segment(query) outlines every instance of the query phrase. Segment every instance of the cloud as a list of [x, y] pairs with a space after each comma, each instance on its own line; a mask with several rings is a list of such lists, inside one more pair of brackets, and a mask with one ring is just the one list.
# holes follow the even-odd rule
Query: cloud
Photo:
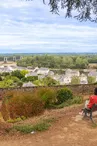
[[[22, 1], [18, 0], [14, 0], [14, 4], [12, 0], [5, 0], [0, 3], [0, 50], [4, 51], [4, 52], [8, 52], [10, 47], [10, 52], [16, 52], [20, 51], [25, 52], [72, 52], [80, 52], [96, 50], [97, 44], [96, 37], [97, 39], [97, 28], [95, 23], [85, 22], [81, 23], [74, 19], [65, 19], [63, 13], [64, 15], [63, 11], [60, 16], [56, 15], [53, 14], [49, 12], [49, 6], [47, 5], [43, 5], [42, 1], [40, 0], [35, 0], [31, 2]], [[2, 49], [3, 46], [3, 50]]]

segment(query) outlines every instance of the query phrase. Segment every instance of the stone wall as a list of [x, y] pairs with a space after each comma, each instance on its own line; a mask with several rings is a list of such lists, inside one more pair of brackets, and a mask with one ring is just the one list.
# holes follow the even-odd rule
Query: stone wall
[[[89, 95], [93, 94], [94, 88], [97, 87], [97, 85], [92, 84], [88, 84], [84, 85], [78, 84], [80, 85], [71, 85], [59, 86], [47, 87], [49, 88], [53, 88], [55, 90], [65, 87], [66, 87], [72, 90], [73, 94], [76, 95]], [[40, 88], [46, 88], [44, 87], [35, 87], [27, 88], [29, 87], [25, 88], [27, 87], [23, 88], [14, 88], [4, 89], [0, 89], [0, 95], [4, 94], [5, 92], [9, 90], [9, 91], [11, 90], [20, 91], [18, 90], [27, 91], [36, 90]]]

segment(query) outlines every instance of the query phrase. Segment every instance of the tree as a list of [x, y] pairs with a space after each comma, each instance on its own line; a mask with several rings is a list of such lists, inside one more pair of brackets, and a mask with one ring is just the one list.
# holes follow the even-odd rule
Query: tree
[[30, 76], [22, 78], [23, 83], [24, 82], [28, 82], [31, 81], [32, 82], [38, 80], [38, 76]]
[[47, 86], [52, 86], [59, 85], [59, 82], [55, 80], [50, 77], [47, 77], [43, 79], [44, 85]]
[[87, 60], [80, 57], [77, 57], [75, 62], [76, 64], [76, 68], [83, 68], [83, 69], [88, 67], [88, 61]]
[[80, 84], [80, 80], [79, 77], [74, 76], [73, 78], [72, 76], [71, 84]]
[[26, 77], [20, 72], [22, 71], [16, 70], [12, 72], [11, 75], [16, 77], [20, 79], [23, 79], [21, 78]]
[[91, 84], [96, 82], [96, 77], [90, 76], [88, 76], [88, 83]]
[[[66, 17], [72, 17], [72, 15], [74, 11], [78, 13], [73, 17], [75, 17], [79, 20], [81, 21], [85, 20], [83, 21], [89, 20], [95, 22], [97, 22], [97, 0], [48, 0], [49, 1], [49, 5], [52, 13], [59, 14], [59, 10], [61, 6], [61, 9], [65, 9], [66, 13]], [[43, 0], [43, 2], [45, 5], [47, 0]], [[25, 0], [28, 1], [33, 1], [31, 0]]]
[[26, 70], [22, 70], [21, 73], [24, 77], [26, 74], [28, 74], [28, 71]]

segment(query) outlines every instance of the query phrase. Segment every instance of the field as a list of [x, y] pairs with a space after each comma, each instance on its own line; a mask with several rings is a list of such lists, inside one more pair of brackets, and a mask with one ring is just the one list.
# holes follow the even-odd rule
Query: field
[[2, 61], [0, 61], [0, 66], [3, 66], [1, 65], [6, 66], [8, 66], [11, 65], [9, 66], [13, 65], [11, 66], [16, 65], [16, 62], [9, 61], [6, 63], [5, 63]]
[[89, 63], [89, 68], [97, 68], [97, 63]]

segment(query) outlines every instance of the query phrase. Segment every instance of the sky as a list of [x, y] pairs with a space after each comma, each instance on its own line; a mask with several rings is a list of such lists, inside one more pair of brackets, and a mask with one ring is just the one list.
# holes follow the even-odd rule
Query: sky
[[50, 12], [50, 8], [46, 0], [46, 5], [43, 4], [42, 0], [24, 1], [26, 0], [2, 0], [4, 1], [0, 1], [0, 53], [56, 53], [85, 52], [97, 52], [97, 23], [89, 22], [90, 21], [84, 22], [80, 22], [74, 18], [65, 18], [65, 10], [60, 10], [60, 15], [53, 14]]

